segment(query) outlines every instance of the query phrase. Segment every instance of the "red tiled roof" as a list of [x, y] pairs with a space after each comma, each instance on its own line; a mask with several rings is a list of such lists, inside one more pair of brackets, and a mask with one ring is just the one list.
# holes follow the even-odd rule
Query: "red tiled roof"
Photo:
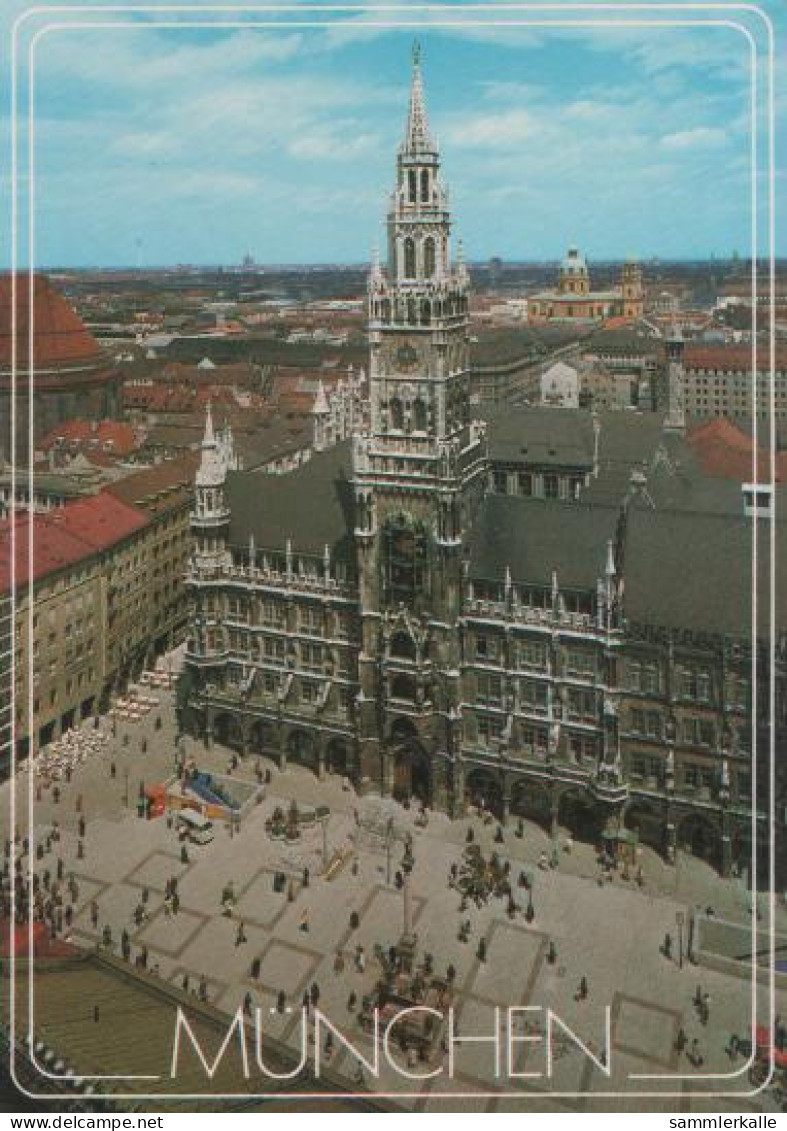
[[[741, 482], [750, 482], [753, 476], [753, 442], [751, 437], [726, 418], [716, 418], [694, 428], [688, 434], [687, 439], [705, 473], [712, 477], [732, 479]], [[757, 479], [761, 482], [770, 480], [772, 474], [770, 452], [760, 449], [757, 458]], [[787, 482], [787, 452], [777, 452], [775, 474], [777, 483]]]
[[[752, 346], [713, 346], [688, 344], [685, 349], [684, 360], [686, 368], [695, 369], [715, 369], [751, 372], [752, 366]], [[762, 345], [757, 352], [757, 365], [759, 371], [766, 371], [769, 366], [769, 350]], [[776, 369], [787, 369], [787, 349], [777, 347], [776, 356]]]
[[[102, 493], [77, 500], [60, 509], [32, 516], [32, 577], [34, 581], [91, 557], [95, 554], [110, 547], [145, 526], [148, 520], [142, 512], [118, 499]], [[24, 587], [29, 579], [31, 554], [30, 517], [25, 513], [17, 513], [13, 518], [0, 523], [0, 592], [7, 592], [11, 585], [11, 561], [12, 525], [16, 527], [16, 579], [18, 587]]]
[[[99, 345], [67, 302], [51, 285], [45, 276], [35, 274], [33, 282], [33, 361], [36, 368], [41, 369], [106, 363], [106, 359]], [[16, 280], [17, 365], [25, 366], [29, 363], [28, 340], [30, 321], [30, 307], [29, 276], [24, 272], [18, 272]], [[0, 275], [0, 367], [7, 368], [11, 365], [12, 279], [10, 273]]]
[[97, 446], [119, 456], [127, 455], [137, 450], [139, 446], [134, 428], [127, 423], [108, 420], [97, 422], [85, 420], [69, 420], [58, 425], [39, 441], [38, 445], [44, 452], [55, 446], [63, 445], [71, 449], [88, 449]]
[[101, 490], [101, 495], [111, 496], [129, 506], [156, 513], [182, 504], [191, 499], [194, 489], [196, 471], [201, 458], [197, 452], [187, 452], [176, 459], [164, 461], [152, 467], [133, 473], [106, 486]]

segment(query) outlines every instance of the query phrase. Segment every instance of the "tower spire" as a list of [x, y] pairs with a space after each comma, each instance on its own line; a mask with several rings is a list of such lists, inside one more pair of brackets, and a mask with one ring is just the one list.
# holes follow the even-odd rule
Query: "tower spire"
[[425, 152], [433, 152], [434, 146], [429, 130], [426, 112], [421, 65], [421, 46], [416, 39], [413, 44], [412, 57], [412, 75], [410, 97], [405, 137], [402, 149], [406, 153], [412, 155]]

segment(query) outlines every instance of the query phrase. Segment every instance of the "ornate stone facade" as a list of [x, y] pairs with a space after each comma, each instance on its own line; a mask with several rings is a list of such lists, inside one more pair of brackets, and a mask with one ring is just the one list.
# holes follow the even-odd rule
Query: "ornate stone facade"
[[[744, 857], [751, 807], [749, 788], [759, 746], [740, 737], [750, 706], [752, 645], [737, 573], [750, 529], [741, 512], [717, 514], [684, 562], [652, 548], [684, 544], [698, 517], [674, 503], [661, 447], [684, 442], [678, 432], [663, 432], [657, 414], [592, 416], [558, 409], [508, 411], [485, 422], [472, 419], [468, 394], [468, 275], [460, 256], [452, 259], [447, 194], [426, 116], [420, 65], [416, 57], [404, 140], [399, 150], [389, 215], [387, 264], [373, 261], [369, 279], [370, 425], [282, 478], [232, 470], [214, 437], [205, 436], [193, 526], [196, 542], [189, 575], [192, 614], [180, 719], [194, 733], [228, 742], [239, 750], [347, 775], [361, 791], [417, 798], [457, 816], [469, 800], [482, 800], [504, 821], [513, 813], [596, 838], [605, 827], [628, 826], [670, 858], [682, 842], [723, 868]], [[716, 568], [714, 585], [738, 596], [686, 591], [686, 580]], [[738, 548], [736, 560], [713, 550], [719, 538]]]

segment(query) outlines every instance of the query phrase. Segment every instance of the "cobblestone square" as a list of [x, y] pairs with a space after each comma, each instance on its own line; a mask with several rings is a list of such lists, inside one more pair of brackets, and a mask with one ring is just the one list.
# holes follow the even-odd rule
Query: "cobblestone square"
[[[217, 821], [212, 843], [188, 846], [184, 863], [174, 821], [140, 819], [124, 799], [125, 786], [100, 757], [77, 772], [56, 806], [48, 795], [33, 809], [40, 838], [57, 818], [63, 839], [39, 865], [54, 874], [57, 853], [80, 884], [72, 941], [93, 949], [107, 924], [117, 945], [124, 926], [132, 934], [132, 959], [143, 944], [148, 950], [148, 969], [180, 989], [185, 975], [192, 995], [204, 976], [210, 1002], [231, 1016], [248, 994], [263, 1016], [266, 1032], [298, 1050], [301, 996], [315, 982], [320, 988], [320, 1008], [364, 1057], [373, 1058], [373, 1042], [356, 1020], [362, 998], [373, 991], [380, 973], [374, 949], [386, 949], [402, 935], [403, 896], [395, 881], [402, 854], [401, 838], [390, 848], [371, 830], [395, 816], [397, 835], [411, 834], [413, 843], [412, 912], [419, 956], [431, 952], [437, 973], [456, 968], [455, 1007], [460, 1037], [492, 1035], [498, 1006], [500, 1077], [496, 1077], [490, 1043], [459, 1043], [452, 1080], [444, 1056], [433, 1079], [408, 1080], [382, 1057], [378, 1080], [365, 1073], [365, 1085], [396, 1094], [407, 1107], [435, 1109], [452, 1093], [483, 1093], [462, 1098], [463, 1110], [512, 1110], [526, 1096], [538, 1096], [539, 1110], [581, 1108], [587, 1097], [613, 1089], [635, 1093], [645, 1086], [629, 1074], [694, 1074], [690, 1064], [673, 1050], [678, 1025], [700, 1041], [706, 1071], [734, 1072], [725, 1049], [730, 1032], [745, 1033], [751, 996], [747, 981], [661, 954], [664, 933], [675, 933], [676, 914], [712, 904], [718, 915], [745, 924], [752, 900], [740, 882], [722, 879], [703, 863], [683, 855], [671, 871], [654, 855], [643, 854], [644, 888], [620, 880], [599, 889], [590, 846], [577, 843], [555, 871], [536, 868], [543, 832], [526, 824], [521, 838], [506, 830], [502, 844], [475, 818], [454, 821], [433, 813], [426, 828], [415, 824], [415, 814], [381, 798], [358, 798], [330, 774], [322, 780], [298, 766], [281, 773], [273, 766], [265, 800], [245, 815], [239, 834]], [[526, 922], [527, 892], [515, 883], [516, 912], [510, 919], [503, 899], [464, 906], [448, 882], [450, 865], [460, 859], [470, 827], [481, 850], [510, 861], [512, 878], [524, 867], [532, 877], [533, 922]], [[293, 800], [302, 805], [328, 804], [330, 811], [324, 847], [322, 829], [312, 827], [292, 847], [270, 839], [264, 824], [276, 806], [288, 807]], [[171, 758], [171, 720], [134, 761], [132, 780], [162, 781]], [[597, 1057], [603, 1048], [606, 1010], [613, 1026], [609, 1077], [576, 1044], [581, 1040]], [[691, 1004], [698, 982], [711, 997], [711, 1025], [701, 1027]], [[330, 1058], [335, 1069], [353, 1079], [357, 1056], [340, 1042]], [[165, 918], [162, 889], [171, 875], [178, 875], [179, 914]], [[227, 752], [190, 745], [201, 766], [226, 768]], [[544, 1040], [548, 1006], [574, 1035], [556, 1027], [549, 1065]], [[77, 859], [77, 795], [87, 821], [84, 858]], [[137, 931], [131, 916], [146, 886], [150, 919]], [[345, 859], [328, 880], [322, 876], [324, 849]], [[237, 898], [231, 917], [222, 913], [221, 894], [230, 882]], [[533, 1012], [514, 1015], [509, 1043], [507, 1009], [527, 1005]], [[99, 907], [98, 932], [90, 925], [89, 902], [96, 897]], [[734, 1093], [748, 1090], [746, 1074], [728, 1083]], [[276, 872], [285, 874], [285, 890], [273, 891]], [[671, 1090], [668, 1081], [646, 1082], [650, 1090]], [[587, 1000], [577, 998], [582, 976], [588, 984]], [[354, 963], [358, 946], [364, 948], [363, 970]], [[286, 1013], [276, 1011], [278, 992], [284, 993]], [[260, 957], [259, 978], [251, 977], [253, 958]], [[244, 922], [245, 941], [236, 946], [239, 922]], [[556, 948], [555, 962], [545, 960], [550, 943]], [[467, 941], [460, 941], [460, 924], [467, 924]], [[484, 962], [478, 956], [482, 938], [487, 946]], [[664, 1111], [677, 1102], [664, 1097]]]

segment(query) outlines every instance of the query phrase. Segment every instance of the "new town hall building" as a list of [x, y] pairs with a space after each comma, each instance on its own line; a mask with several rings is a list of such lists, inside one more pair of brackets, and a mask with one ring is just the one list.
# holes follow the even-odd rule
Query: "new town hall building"
[[[512, 409], [484, 420], [472, 418], [469, 397], [468, 272], [450, 253], [447, 195], [425, 112], [421, 73], [416, 59], [405, 136], [398, 152], [385, 266], [373, 262], [369, 282], [369, 426], [281, 477], [233, 469], [231, 451], [207, 422], [192, 525], [194, 544], [188, 578], [192, 611], [180, 705], [181, 725], [207, 741], [349, 777], [361, 791], [418, 798], [455, 816], [480, 798], [504, 820], [514, 813], [595, 838], [603, 829], [630, 828], [670, 858], [681, 844], [725, 869], [749, 858], [754, 771], [767, 772], [768, 607], [764, 597], [758, 606], [760, 641], [751, 634], [751, 519], [745, 516], [740, 483], [703, 478], [682, 435], [680, 392], [681, 343], [673, 342], [664, 385], [668, 414], [590, 413], [556, 409]], [[784, 637], [780, 636], [778, 679], [783, 679]], [[752, 685], [752, 656], [758, 659], [758, 684]]]

